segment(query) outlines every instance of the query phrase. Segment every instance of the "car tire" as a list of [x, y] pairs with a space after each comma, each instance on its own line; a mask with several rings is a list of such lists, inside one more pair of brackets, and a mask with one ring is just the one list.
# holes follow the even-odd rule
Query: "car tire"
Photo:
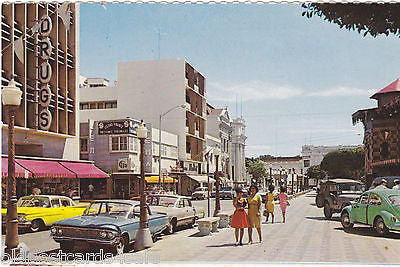
[[192, 221], [190, 222], [188, 226], [189, 228], [193, 228], [196, 221], [196, 217], [193, 217]]
[[42, 220], [40, 219], [36, 219], [32, 221], [30, 227], [29, 225], [29, 230], [32, 232], [37, 232], [41, 230], [43, 230], [44, 226], [44, 224]]
[[166, 229], [165, 228], [165, 233], [168, 234], [173, 234], [176, 230], [176, 220], [174, 217], [169, 223]]
[[389, 231], [389, 230], [386, 225], [384, 221], [381, 217], [377, 217], [375, 220], [374, 225], [376, 231], [379, 236], [385, 236]]
[[74, 248], [74, 243], [69, 241], [62, 241], [64, 242], [60, 242], [60, 250], [64, 253], [68, 253], [73, 252]]
[[315, 201], [318, 208], [322, 208], [324, 205], [324, 200], [323, 198], [319, 193], [316, 197]]
[[352, 229], [354, 225], [354, 223], [351, 223], [349, 214], [346, 211], [341, 214], [341, 223], [343, 227], [345, 232], [351, 232]]
[[324, 206], [324, 215], [327, 220], [330, 220], [332, 216], [332, 211], [329, 205], [329, 203], [325, 203]]
[[117, 242], [116, 244], [113, 248], [113, 253], [116, 255], [120, 255], [126, 252], [127, 244], [127, 238], [123, 236], [121, 237], [119, 237]]

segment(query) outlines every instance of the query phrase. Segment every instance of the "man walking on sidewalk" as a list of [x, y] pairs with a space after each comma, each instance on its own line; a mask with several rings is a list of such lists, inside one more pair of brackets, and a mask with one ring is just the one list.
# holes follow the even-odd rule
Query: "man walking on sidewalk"
[[93, 200], [93, 195], [94, 187], [91, 182], [88, 187], [89, 197], [90, 200]]

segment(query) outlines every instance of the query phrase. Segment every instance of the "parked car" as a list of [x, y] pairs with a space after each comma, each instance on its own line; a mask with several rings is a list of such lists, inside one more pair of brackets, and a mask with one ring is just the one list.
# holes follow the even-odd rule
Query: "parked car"
[[355, 223], [369, 225], [373, 227], [379, 235], [383, 236], [391, 230], [395, 230], [400, 231], [400, 190], [385, 189], [383, 190], [370, 190], [362, 194], [358, 201], [350, 205], [345, 207], [341, 213], [341, 222], [345, 231], [350, 231]]
[[[33, 232], [36, 232], [52, 225], [56, 222], [67, 218], [82, 215], [88, 204], [80, 205], [76, 205], [74, 201], [70, 198], [65, 196], [51, 195], [32, 195], [30, 196], [24, 196], [19, 199], [17, 203], [18, 223], [18, 228], [24, 229], [28, 229]], [[7, 216], [6, 217], [7, 209], [5, 208], [1, 210], [2, 216], [2, 224], [5, 228]]]
[[[127, 251], [127, 246], [131, 243], [135, 241], [140, 219], [140, 202], [129, 200], [96, 200], [84, 211], [83, 215], [70, 218], [54, 223], [51, 229], [51, 235], [55, 242], [60, 243], [60, 247], [63, 252], [68, 252], [73, 251], [75, 247], [91, 246], [95, 246], [107, 249], [111, 248], [115, 254], [121, 254]], [[148, 227], [153, 238], [165, 230], [168, 224], [168, 217], [164, 214], [154, 212], [148, 206]]]
[[220, 192], [220, 198], [223, 199], [233, 199], [235, 195], [235, 193], [232, 187], [223, 187]]
[[206, 187], [198, 187], [192, 194], [192, 199], [196, 199], [203, 200], [207, 198], [208, 196], [208, 188]]
[[388, 188], [392, 188], [394, 185], [394, 180], [399, 179], [400, 181], [400, 176], [388, 176], [384, 177], [378, 177], [374, 179], [371, 185], [370, 189], [372, 189], [381, 184], [382, 179], [388, 180], [387, 181], [387, 186]]
[[192, 228], [198, 218], [204, 218], [204, 210], [200, 208], [195, 208], [192, 204], [190, 198], [188, 197], [177, 195], [150, 195], [148, 198], [149, 204], [153, 211], [167, 214], [168, 218], [168, 225], [164, 233], [171, 234], [177, 230], [177, 227], [186, 225]]
[[315, 201], [318, 208], [323, 208], [325, 218], [330, 219], [334, 213], [340, 213], [343, 208], [359, 197], [364, 189], [363, 183], [359, 181], [351, 179], [342, 179], [333, 179], [321, 182], [319, 191], [316, 197]]

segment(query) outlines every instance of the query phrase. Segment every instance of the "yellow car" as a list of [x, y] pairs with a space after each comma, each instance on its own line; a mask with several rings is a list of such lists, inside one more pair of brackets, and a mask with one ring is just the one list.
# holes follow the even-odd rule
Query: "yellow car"
[[[58, 221], [68, 218], [82, 215], [88, 204], [82, 205], [77, 205], [69, 198], [64, 196], [50, 195], [33, 195], [29, 196], [25, 196], [20, 198], [17, 203], [18, 223], [18, 228], [27, 228], [33, 232], [36, 232]], [[7, 209], [1, 209], [3, 227], [5, 227], [7, 218]]]

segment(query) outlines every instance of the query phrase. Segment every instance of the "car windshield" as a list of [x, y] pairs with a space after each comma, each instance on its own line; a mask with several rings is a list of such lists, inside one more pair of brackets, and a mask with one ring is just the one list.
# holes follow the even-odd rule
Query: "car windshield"
[[393, 196], [389, 196], [389, 199], [390, 203], [394, 206], [400, 206], [400, 195], [395, 195]]
[[50, 207], [50, 203], [49, 198], [41, 196], [26, 196], [21, 198], [20, 198], [17, 203], [17, 206], [20, 207], [39, 207], [46, 208]]
[[173, 197], [163, 196], [154, 196], [151, 198], [151, 202], [150, 200], [149, 205], [154, 206], [162, 206], [166, 207], [170, 206], [174, 206], [177, 199]]
[[89, 215], [110, 216], [114, 216], [123, 217], [127, 215], [132, 209], [132, 205], [130, 204], [125, 203], [109, 202], [94, 202], [85, 210], [84, 215]]

